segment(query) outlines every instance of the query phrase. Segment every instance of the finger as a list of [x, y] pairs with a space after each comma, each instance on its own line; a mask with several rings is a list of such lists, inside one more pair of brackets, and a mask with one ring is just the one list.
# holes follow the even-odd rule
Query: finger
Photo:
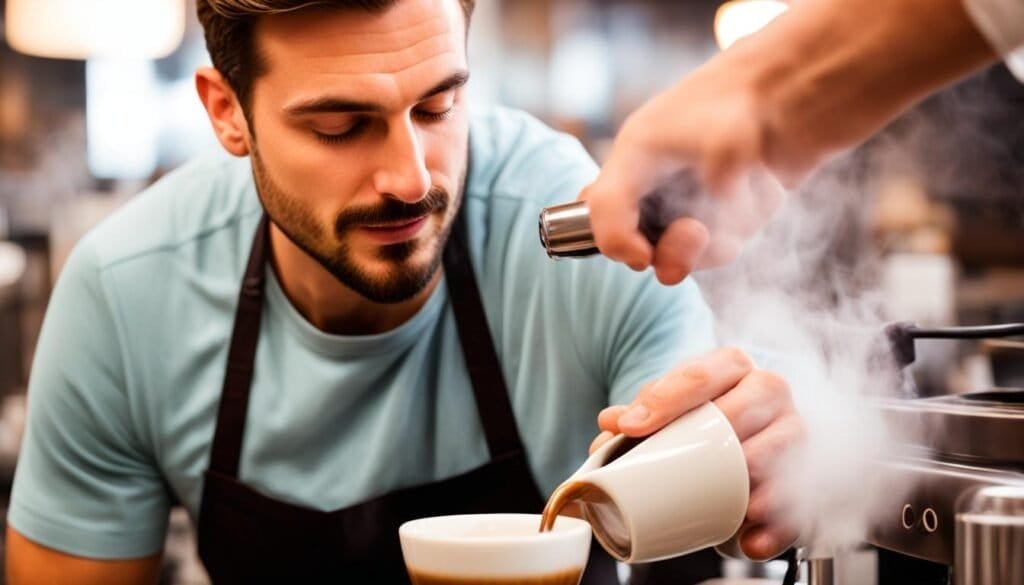
[[765, 208], [774, 201], [775, 197], [770, 193], [760, 193], [755, 184], [753, 175], [748, 172], [740, 179], [739, 184], [733, 193], [727, 198], [716, 198], [717, 205], [709, 214], [709, 227], [716, 236], [720, 234], [728, 234], [741, 240], [745, 240], [755, 235], [773, 214]]
[[651, 264], [654, 249], [639, 230], [639, 212], [638, 203], [643, 187], [631, 179], [628, 173], [618, 170], [620, 163], [610, 160], [595, 182], [585, 188], [579, 198], [587, 201], [591, 226], [596, 244], [601, 253], [610, 258], [627, 264], [635, 270], [645, 269]]
[[700, 257], [707, 247], [710, 240], [710, 235], [706, 226], [698, 220], [691, 218], [681, 218], [672, 222], [661, 235], [654, 252], [653, 264], [659, 281], [667, 285], [678, 284], [695, 268]]
[[685, 362], [647, 388], [641, 390], [627, 412], [618, 419], [619, 429], [628, 436], [647, 436], [691, 409], [716, 398], [731, 389], [753, 369], [753, 363], [745, 353], [735, 348], [721, 348], [700, 359]]
[[756, 168], [744, 173], [736, 190], [727, 198], [715, 198], [720, 203], [712, 209], [707, 218], [703, 218], [716, 239], [726, 235], [734, 239], [729, 244], [729, 250], [719, 254], [719, 262], [727, 261], [729, 256], [734, 256], [741, 251], [742, 247], [736, 245], [752, 238], [770, 221], [786, 197], [785, 190], [771, 174], [761, 168]]
[[766, 429], [742, 443], [742, 447], [747, 463], [748, 471], [752, 485], [756, 485], [776, 475], [780, 457], [796, 446], [805, 443], [806, 435], [802, 422], [797, 415], [793, 414], [785, 417], [773, 423]]
[[741, 442], [762, 431], [785, 411], [793, 408], [792, 399], [787, 382], [779, 375], [763, 370], [754, 370], [747, 375], [730, 391], [715, 399], [715, 403], [729, 420]]
[[722, 231], [715, 233], [708, 246], [699, 259], [697, 265], [698, 269], [714, 268], [724, 266], [734, 261], [742, 253], [745, 243], [745, 239], [736, 234], [732, 234]]
[[753, 488], [749, 499], [745, 519], [746, 523], [753, 525], [758, 525], [765, 524], [777, 517], [776, 515], [781, 509], [782, 505], [776, 491], [776, 483], [764, 483]]
[[624, 263], [637, 271], [641, 271], [650, 266], [653, 256], [653, 248], [639, 230], [639, 211], [635, 201], [621, 199], [611, 188], [602, 183], [595, 183], [585, 188], [579, 198], [587, 200], [590, 213], [590, 222], [595, 243], [601, 253], [610, 259]]
[[743, 519], [744, 523], [752, 525], [759, 525], [764, 524], [774, 507], [774, 502], [770, 486], [762, 485], [751, 490], [751, 498], [746, 504], [746, 514]]
[[603, 431], [593, 440], [589, 448], [589, 452], [591, 454], [616, 435], [617, 434], [609, 431]]
[[797, 532], [787, 527], [777, 524], [769, 524], [765, 525], [755, 525], [746, 530], [740, 537], [740, 546], [744, 553], [751, 559], [757, 561], [763, 561], [771, 559], [783, 553], [796, 542], [798, 536]]
[[618, 420], [628, 407], [625, 405], [614, 405], [606, 408], [601, 411], [598, 416], [598, 426], [601, 430], [613, 433], [617, 433], [621, 432], [618, 426]]

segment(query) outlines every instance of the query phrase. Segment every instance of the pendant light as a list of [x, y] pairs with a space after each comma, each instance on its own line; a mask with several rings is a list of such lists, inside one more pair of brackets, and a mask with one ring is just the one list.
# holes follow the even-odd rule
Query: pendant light
[[6, 0], [6, 40], [11, 47], [20, 52], [36, 56], [68, 59], [115, 58], [154, 59], [166, 56], [175, 50], [182, 41], [185, 27], [185, 0]]

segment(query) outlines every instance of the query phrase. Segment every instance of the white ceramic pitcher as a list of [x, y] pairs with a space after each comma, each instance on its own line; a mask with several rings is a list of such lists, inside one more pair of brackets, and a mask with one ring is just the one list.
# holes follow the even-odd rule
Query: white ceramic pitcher
[[647, 562], [681, 555], [725, 542], [737, 532], [745, 516], [749, 495], [749, 475], [740, 442], [727, 418], [713, 403], [706, 403], [675, 420], [654, 434], [640, 441], [619, 434], [597, 449], [563, 485], [580, 482], [597, 489], [608, 499], [603, 503], [581, 502], [585, 516], [602, 546], [616, 559], [626, 562]]

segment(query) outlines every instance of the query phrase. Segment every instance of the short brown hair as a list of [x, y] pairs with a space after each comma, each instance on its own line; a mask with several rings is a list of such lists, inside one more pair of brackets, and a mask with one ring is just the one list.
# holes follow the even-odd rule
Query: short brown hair
[[[343, 9], [357, 8], [372, 12], [383, 11], [401, 0], [198, 0], [197, 5], [198, 18], [204, 29], [207, 48], [214, 66], [227, 81], [236, 94], [244, 109], [248, 110], [254, 80], [265, 72], [265, 65], [256, 52], [252, 33], [255, 20], [261, 16], [295, 11], [313, 7], [325, 7]], [[459, 0], [465, 13], [467, 26], [476, 0]]]

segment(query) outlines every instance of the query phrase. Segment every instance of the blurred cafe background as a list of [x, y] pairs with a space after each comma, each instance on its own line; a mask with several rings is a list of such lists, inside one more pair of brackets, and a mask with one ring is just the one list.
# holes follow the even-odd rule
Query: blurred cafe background
[[[50, 292], [66, 255], [83, 232], [158, 177], [190, 157], [218, 147], [194, 91], [192, 72], [209, 61], [191, 0], [0, 0], [0, 277], [0, 507], [10, 486], [25, 412], [25, 391], [33, 349]], [[837, 164], [865, 180], [855, 180], [855, 206], [829, 246], [827, 265], [865, 271], [866, 285], [878, 288], [892, 317], [932, 325], [979, 324], [1024, 321], [1024, 88], [999, 64], [933, 97]], [[698, 66], [743, 31], [748, 19], [785, 9], [783, 3], [746, 0], [479, 0], [470, 40], [473, 99], [519, 107], [579, 138], [599, 162], [624, 117], [651, 95]], [[934, 359], [922, 358], [921, 393], [936, 394], [997, 386], [1024, 386], [1024, 347], [1007, 341], [957, 344]], [[203, 582], [187, 559], [191, 555], [187, 522], [178, 517], [169, 536], [166, 582]]]

